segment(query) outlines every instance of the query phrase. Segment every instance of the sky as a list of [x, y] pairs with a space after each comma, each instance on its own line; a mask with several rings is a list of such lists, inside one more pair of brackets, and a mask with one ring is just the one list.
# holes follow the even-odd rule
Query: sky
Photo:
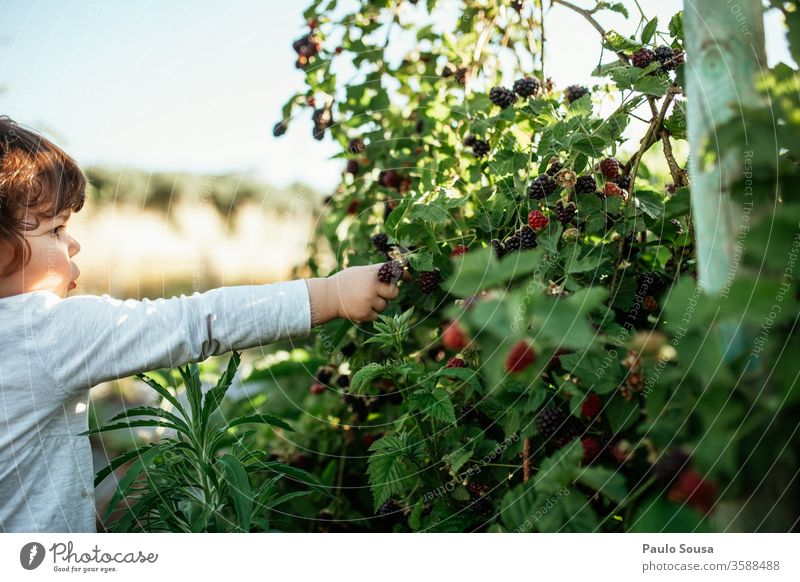
[[[303, 74], [295, 68], [291, 42], [306, 30], [302, 13], [307, 1], [239, 0], [235, 2], [118, 0], [0, 0], [0, 87], [0, 113], [42, 131], [65, 148], [83, 166], [100, 164], [137, 167], [145, 170], [209, 173], [254, 171], [273, 185], [284, 186], [301, 180], [323, 191], [332, 189], [340, 180], [342, 161], [328, 159], [339, 150], [330, 140], [313, 141], [309, 116], [305, 114], [280, 140], [270, 134], [286, 98], [303, 87]], [[546, 69], [557, 87], [589, 82], [589, 74], [598, 61], [600, 45], [597, 33], [578, 14], [556, 5], [547, 16], [548, 38]], [[671, 16], [681, 8], [682, 0], [638, 0], [647, 15], [659, 16], [663, 29]], [[771, 62], [785, 56], [775, 18], [767, 23]], [[635, 23], [605, 12], [600, 20], [609, 28], [628, 33]], [[634, 1], [624, 0], [632, 15], [636, 13]], [[444, 5], [456, 6], [456, 0], [442, 0]], [[579, 5], [590, 6], [593, 2], [575, 0]]]

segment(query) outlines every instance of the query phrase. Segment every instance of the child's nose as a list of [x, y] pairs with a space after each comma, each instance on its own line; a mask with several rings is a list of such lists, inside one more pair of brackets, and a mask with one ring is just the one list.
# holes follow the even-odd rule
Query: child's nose
[[70, 236], [70, 256], [73, 256], [77, 254], [81, 250], [81, 246], [79, 242], [74, 238]]

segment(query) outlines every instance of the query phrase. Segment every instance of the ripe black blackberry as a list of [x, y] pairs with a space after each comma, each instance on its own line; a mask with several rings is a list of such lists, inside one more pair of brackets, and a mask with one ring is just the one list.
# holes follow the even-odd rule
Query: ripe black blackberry
[[474, 155], [479, 158], [484, 156], [488, 154], [490, 150], [490, 145], [487, 141], [479, 139], [475, 139], [472, 145], [472, 150]]
[[554, 177], [564, 166], [560, 161], [552, 162], [546, 172], [547, 175]]
[[504, 109], [516, 102], [517, 96], [514, 92], [504, 87], [496, 86], [491, 89], [489, 95], [490, 100], [496, 105]]
[[492, 504], [488, 496], [489, 488], [485, 483], [477, 482], [471, 482], [468, 486], [468, 491], [470, 495], [471, 501], [470, 505], [473, 510], [481, 514], [488, 514], [492, 512], [493, 508]]
[[678, 65], [684, 63], [683, 54], [680, 50], [672, 48], [668, 46], [659, 46], [654, 52], [654, 58], [660, 62], [662, 71], [670, 71], [676, 69]]
[[272, 132], [274, 137], [279, 137], [285, 134], [289, 126], [283, 121], [276, 123]]
[[587, 88], [583, 86], [579, 85], [573, 85], [565, 88], [565, 98], [569, 104], [579, 99], [585, 95], [590, 94]]
[[322, 366], [317, 370], [315, 378], [318, 383], [327, 385], [330, 381], [332, 376], [333, 371], [330, 367], [326, 366]]
[[377, 277], [380, 282], [387, 283], [396, 284], [403, 274], [403, 266], [397, 261], [390, 261], [385, 263], [379, 268]]
[[633, 54], [631, 58], [631, 62], [635, 67], [640, 68], [645, 68], [651, 64], [656, 57], [655, 53], [651, 50], [647, 48], [641, 48]]
[[626, 191], [630, 189], [631, 179], [629, 175], [619, 175], [614, 181], [619, 187]]
[[463, 144], [468, 147], [472, 147], [475, 143], [477, 138], [473, 134], [469, 134], [463, 139]]
[[378, 516], [382, 519], [392, 519], [396, 518], [401, 509], [397, 502], [391, 499], [382, 504], [378, 512]]
[[555, 436], [562, 428], [566, 420], [566, 416], [564, 412], [558, 408], [552, 405], [548, 405], [541, 409], [535, 420], [535, 424], [538, 432], [546, 441]]
[[583, 194], [594, 193], [597, 191], [597, 184], [593, 175], [587, 174], [578, 177], [575, 185], [575, 192], [579, 194]]
[[389, 252], [390, 248], [388, 241], [388, 235], [384, 233], [377, 233], [371, 237], [371, 241], [373, 246], [380, 252], [385, 254]]
[[660, 456], [653, 467], [653, 474], [660, 485], [664, 488], [668, 488], [689, 465], [691, 457], [681, 450], [672, 450]]
[[350, 376], [347, 374], [341, 374], [337, 377], [336, 382], [337, 386], [341, 388], [346, 388], [350, 386]]
[[537, 79], [528, 77], [516, 80], [513, 86], [513, 92], [521, 97], [525, 98], [537, 95], [540, 89], [540, 84]]
[[492, 246], [498, 259], [500, 259], [507, 253], [501, 241], [497, 239], [492, 239], [490, 243]]
[[520, 250], [521, 246], [521, 240], [517, 234], [514, 234], [505, 239], [503, 245], [506, 253], [510, 253], [515, 252]]
[[531, 249], [537, 247], [536, 237], [536, 233], [531, 227], [526, 225], [521, 228], [517, 233], [517, 237], [519, 238], [522, 249]]
[[609, 180], [613, 180], [619, 176], [620, 168], [620, 164], [615, 158], [609, 157], [601, 161], [599, 165], [601, 171], [605, 178]]
[[426, 293], [432, 293], [438, 287], [440, 280], [440, 274], [436, 271], [422, 271], [418, 274], [417, 281], [421, 292]]
[[356, 352], [357, 348], [356, 343], [350, 342], [344, 346], [341, 350], [342, 355], [349, 358]]
[[325, 130], [332, 125], [332, 118], [330, 109], [324, 108], [314, 110], [312, 116], [312, 120], [314, 125], [313, 132], [313, 137], [318, 140], [322, 140], [324, 137]]
[[461, 67], [455, 70], [455, 78], [458, 84], [465, 85], [468, 74], [469, 71], [467, 67]]
[[359, 165], [357, 161], [355, 160], [348, 160], [346, 168], [346, 172], [351, 174], [354, 175], [354, 176], [358, 174], [359, 170]]
[[556, 218], [564, 225], [570, 223], [575, 215], [577, 209], [575, 205], [571, 202], [565, 205], [560, 199], [556, 204], [556, 210], [555, 208]]
[[539, 200], [553, 194], [557, 188], [557, 184], [554, 178], [546, 173], [538, 176], [530, 185], [528, 193], [529, 198]]

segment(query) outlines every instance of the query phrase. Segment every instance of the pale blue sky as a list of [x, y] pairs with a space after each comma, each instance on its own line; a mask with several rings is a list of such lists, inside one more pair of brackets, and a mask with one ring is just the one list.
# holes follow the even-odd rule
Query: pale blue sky
[[[83, 165], [99, 164], [128, 165], [150, 170], [206, 172], [257, 170], [267, 180], [280, 186], [299, 180], [325, 190], [337, 184], [343, 162], [327, 159], [338, 150], [329, 141], [313, 141], [307, 114], [280, 141], [270, 135], [286, 97], [302, 87], [302, 73], [295, 69], [291, 42], [304, 32], [302, 13], [307, 1], [239, 0], [235, 2], [111, 0], [0, 0], [0, 83], [9, 89], [0, 95], [0, 112], [44, 131], [67, 149]], [[548, 16], [547, 70], [558, 87], [586, 81], [599, 56], [600, 44], [596, 33], [582, 18], [557, 5]], [[680, 0], [639, 0], [646, 13], [660, 16], [662, 28], [681, 5]], [[782, 58], [783, 48], [775, 42], [778, 24], [773, 18], [770, 37], [775, 58]], [[608, 27], [630, 32], [620, 16], [602, 17]], [[634, 3], [627, 0], [632, 14], [636, 12]]]

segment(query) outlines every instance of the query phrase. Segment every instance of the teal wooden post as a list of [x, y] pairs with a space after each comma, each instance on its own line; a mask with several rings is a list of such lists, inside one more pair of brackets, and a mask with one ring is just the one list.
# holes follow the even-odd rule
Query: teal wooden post
[[686, 47], [688, 56], [686, 79], [688, 133], [691, 151], [690, 166], [692, 205], [700, 286], [708, 293], [715, 295], [725, 294], [736, 272], [741, 248], [737, 244], [737, 237], [744, 233], [743, 213], [749, 210], [733, 203], [730, 194], [731, 184], [740, 178], [746, 165], [747, 143], [717, 143], [715, 129], [734, 118], [741, 117], [739, 107], [755, 105], [761, 98], [754, 87], [761, 67], [766, 67], [763, 18], [761, 0], [684, 0], [684, 20]]

